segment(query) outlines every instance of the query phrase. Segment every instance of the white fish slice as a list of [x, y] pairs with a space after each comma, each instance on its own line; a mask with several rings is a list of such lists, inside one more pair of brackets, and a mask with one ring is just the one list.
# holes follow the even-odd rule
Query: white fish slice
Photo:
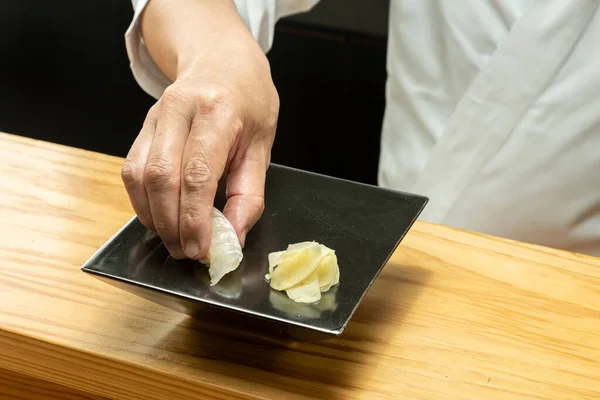
[[222, 277], [238, 268], [242, 260], [243, 256], [242, 250], [236, 233], [233, 227], [229, 221], [218, 209], [213, 207], [212, 214], [212, 237], [210, 246], [206, 257], [199, 261], [208, 266], [211, 280], [210, 286], [212, 286], [218, 283]]

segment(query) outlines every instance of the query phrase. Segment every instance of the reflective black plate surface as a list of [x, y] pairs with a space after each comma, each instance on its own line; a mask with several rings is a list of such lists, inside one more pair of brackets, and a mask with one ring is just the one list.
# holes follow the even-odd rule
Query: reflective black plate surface
[[[104, 280], [158, 302], [190, 314], [197, 318], [215, 318], [223, 323], [241, 318], [251, 318], [243, 326], [275, 325], [280, 333], [285, 328], [299, 328], [300, 334], [322, 333], [327, 336], [341, 334], [370, 286], [429, 200], [425, 197], [347, 181], [272, 164], [267, 174], [266, 189], [266, 207], [262, 217], [247, 237], [243, 261], [237, 270], [227, 275], [216, 285], [211, 288], [206, 266], [190, 260], [178, 261], [172, 259], [158, 237], [141, 225], [137, 218], [132, 219], [86, 262], [82, 270], [109, 278]], [[314, 240], [336, 250], [340, 271], [340, 284], [324, 294], [319, 304], [298, 304], [289, 299], [284, 292], [278, 292], [270, 288], [264, 277], [268, 270], [267, 256], [270, 252], [283, 250], [291, 243]], [[222, 184], [215, 205], [222, 210], [224, 202]]]

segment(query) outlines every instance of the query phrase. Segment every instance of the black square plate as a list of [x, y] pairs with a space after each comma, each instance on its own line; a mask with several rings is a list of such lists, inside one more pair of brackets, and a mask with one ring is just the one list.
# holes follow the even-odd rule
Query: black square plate
[[[374, 280], [427, 203], [427, 197], [380, 188], [272, 164], [267, 173], [265, 200], [266, 206], [263, 215], [247, 237], [243, 261], [237, 270], [227, 275], [216, 285], [211, 288], [206, 266], [190, 260], [178, 261], [171, 258], [159, 238], [146, 228], [134, 217], [85, 263], [84, 271], [110, 278], [106, 281], [199, 318], [215, 317], [220, 323], [241, 318], [249, 318], [254, 322], [243, 326], [275, 325], [280, 333], [292, 327], [301, 337], [314, 333], [320, 333], [327, 337], [341, 334]], [[291, 243], [314, 240], [336, 250], [340, 271], [340, 284], [324, 294], [319, 303], [307, 305], [293, 302], [284, 293], [271, 289], [264, 276], [268, 271], [268, 253], [283, 250]], [[224, 202], [223, 185], [220, 185], [216, 206], [222, 210]]]

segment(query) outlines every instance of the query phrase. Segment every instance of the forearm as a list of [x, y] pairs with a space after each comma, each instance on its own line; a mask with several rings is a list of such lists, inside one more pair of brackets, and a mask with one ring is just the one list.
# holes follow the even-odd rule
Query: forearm
[[239, 15], [234, 0], [151, 0], [148, 4], [141, 17], [141, 30], [148, 52], [158, 66], [169, 79], [174, 80], [184, 71], [193, 65], [212, 55], [216, 51], [222, 52], [225, 57], [229, 47], [254, 46], [258, 48], [258, 44]]

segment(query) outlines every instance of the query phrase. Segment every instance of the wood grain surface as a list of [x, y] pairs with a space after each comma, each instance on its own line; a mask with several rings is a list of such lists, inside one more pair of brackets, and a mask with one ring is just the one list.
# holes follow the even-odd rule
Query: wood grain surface
[[6, 370], [0, 369], [0, 399], [5, 400], [107, 400], [107, 398], [84, 393], [78, 390], [70, 388], [50, 382], [41, 380]]
[[248, 335], [238, 330], [194, 320], [124, 291], [80, 270], [81, 265], [133, 215], [119, 176], [122, 159], [4, 134], [0, 136], [0, 367], [29, 379], [47, 381], [91, 395], [117, 399], [273, 398], [448, 399], [599, 399], [600, 395], [600, 259], [494, 238], [421, 222], [416, 223], [372, 287], [341, 338], [309, 343]]

